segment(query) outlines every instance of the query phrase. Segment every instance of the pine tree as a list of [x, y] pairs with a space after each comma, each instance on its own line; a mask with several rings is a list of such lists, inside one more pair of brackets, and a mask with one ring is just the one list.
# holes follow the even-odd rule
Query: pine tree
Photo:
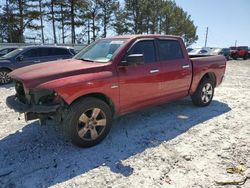
[[61, 30], [61, 37], [63, 45], [65, 43], [66, 33], [67, 30], [66, 25], [69, 25], [70, 21], [69, 20], [69, 9], [65, 1], [57, 0], [55, 3], [58, 8], [57, 9], [55, 19], [59, 24], [58, 27], [59, 30]]
[[[41, 28], [40, 27], [35, 21], [39, 19], [39, 15], [40, 15], [39, 11], [37, 11], [38, 7], [37, 8], [36, 0], [29, 0], [31, 1], [25, 0], [9, 0], [6, 4], [6, 9], [8, 5], [8, 20], [9, 27], [8, 25], [10, 40], [13, 42], [23, 42], [25, 41], [24, 34], [25, 29], [37, 30]], [[14, 30], [16, 32], [14, 37], [12, 34]]]
[[100, 10], [100, 5], [99, 0], [90, 0], [92, 1], [88, 1], [88, 3], [86, 17], [89, 21], [90, 31], [91, 29], [92, 35], [92, 41], [95, 41], [98, 35], [99, 30], [100, 32], [100, 26], [99, 28], [101, 15]]
[[46, 6], [48, 11], [47, 14], [47, 19], [49, 22], [50, 20], [52, 24], [53, 40], [53, 41], [56, 45], [57, 43], [56, 27], [56, 18], [55, 20], [57, 8], [56, 5], [56, 0], [49, 0], [47, 1], [46, 1], [44, 5]]
[[41, 40], [43, 44], [45, 43], [44, 34], [44, 26], [43, 22], [44, 12], [43, 14], [44, 5], [43, 0], [38, 0], [39, 4], [39, 8], [40, 20], [41, 34]]
[[132, 25], [133, 24], [131, 24], [127, 21], [128, 13], [127, 14], [126, 9], [120, 7], [120, 5], [118, 6], [119, 8], [115, 11], [114, 15], [115, 13], [115, 20], [113, 24], [113, 27], [115, 31], [118, 35], [122, 35], [131, 33], [130, 27], [131, 29]]
[[107, 31], [112, 24], [114, 20], [114, 14], [119, 7], [119, 2], [116, 0], [99, 0], [100, 7], [101, 11], [100, 18], [102, 21], [103, 30], [103, 34], [102, 37], [106, 37], [107, 35]]
[[106, 38], [108, 31], [114, 31], [118, 34], [146, 34], [153, 33], [177, 35], [182, 37], [187, 45], [190, 45], [198, 39], [196, 32], [197, 28], [192, 21], [191, 16], [180, 7], [178, 7], [174, 1], [158, 0], [124, 0], [125, 5], [121, 7], [118, 0], [37, 0], [6, 0], [1, 9], [2, 9], [0, 21], [0, 38], [2, 41], [15, 42], [24, 42], [24, 30], [41, 30], [41, 39], [44, 43], [44, 19], [50, 20], [53, 30], [53, 39], [56, 44], [58, 40], [59, 29], [63, 44], [68, 33], [71, 33], [71, 41], [73, 45], [76, 42], [83, 43], [87, 38], [87, 44], [101, 36]]
[[118, 23], [115, 28], [120, 34], [121, 28], [125, 27], [125, 23], [130, 25], [131, 33], [138, 34], [150, 33], [155, 34], [153, 33], [166, 34], [177, 35], [182, 37], [187, 45], [189, 45], [196, 41], [199, 38], [196, 34], [196, 28], [190, 16], [181, 8], [177, 6], [175, 2], [171, 1], [157, 0], [125, 0], [125, 10], [128, 14], [123, 25], [119, 23], [123, 23], [118, 19], [122, 19], [122, 14], [117, 12], [116, 16]]

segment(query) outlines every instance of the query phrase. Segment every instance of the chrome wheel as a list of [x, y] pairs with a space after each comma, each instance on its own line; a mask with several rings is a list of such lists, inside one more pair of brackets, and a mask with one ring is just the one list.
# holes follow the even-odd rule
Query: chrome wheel
[[204, 103], [206, 103], [210, 102], [211, 98], [212, 100], [213, 92], [213, 87], [210, 83], [206, 83], [202, 89], [201, 98]]
[[78, 127], [78, 134], [81, 139], [88, 141], [92, 141], [97, 139], [103, 132], [104, 131], [107, 124], [107, 120], [104, 112], [99, 108], [93, 108], [86, 111], [79, 117], [78, 124], [77, 129]]
[[11, 79], [8, 75], [9, 72], [5, 71], [0, 71], [0, 83], [2, 84], [6, 84], [10, 82], [11, 80]]

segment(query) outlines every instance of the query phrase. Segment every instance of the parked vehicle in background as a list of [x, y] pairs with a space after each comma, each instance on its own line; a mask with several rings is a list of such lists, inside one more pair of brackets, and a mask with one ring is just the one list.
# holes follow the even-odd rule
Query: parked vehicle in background
[[187, 48], [187, 51], [188, 53], [192, 51], [194, 49], [192, 48]]
[[248, 59], [248, 47], [246, 46], [241, 46], [237, 47], [230, 47], [230, 55], [234, 60], [235, 58], [235, 60], [239, 58], [243, 58], [244, 60]]
[[[65, 47], [45, 46], [28, 46], [26, 47], [20, 48], [13, 51], [1, 57], [0, 58], [0, 84], [5, 84], [11, 82], [11, 80], [9, 76], [8, 77], [8, 73], [18, 68], [49, 61], [57, 60], [62, 59], [67, 59], [72, 58], [75, 54], [74, 49], [69, 47]], [[52, 68], [54, 67], [49, 67]]]
[[194, 49], [187, 54], [191, 55], [211, 55], [212, 50], [210, 49], [212, 48], [196, 48]]
[[67, 60], [62, 60], [26, 67], [13, 71], [10, 75], [15, 83], [16, 94], [7, 98], [6, 102], [9, 107], [20, 113], [25, 113], [26, 120], [39, 119], [43, 121], [49, 118], [56, 120], [57, 122], [71, 139], [74, 144], [83, 147], [87, 147], [95, 145], [102, 141], [107, 135], [111, 129], [112, 119], [115, 115], [121, 115], [150, 106], [156, 105], [175, 100], [191, 95], [192, 100], [195, 105], [202, 107], [209, 105], [212, 100], [214, 92], [214, 88], [222, 82], [224, 76], [226, 65], [226, 59], [222, 56], [215, 56], [201, 57], [201, 55], [196, 55], [189, 57], [185, 46], [183, 40], [179, 37], [159, 35], [138, 35], [136, 36], [130, 36], [112, 37], [99, 40], [84, 49], [76, 55], [73, 59]]
[[11, 52], [12, 51], [16, 50], [17, 49], [19, 48], [17, 47], [2, 47], [4, 48], [0, 48], [0, 57], [5, 55]]
[[212, 55], [224, 55], [227, 60], [231, 59], [230, 58], [230, 49], [228, 48], [216, 48], [212, 50]]

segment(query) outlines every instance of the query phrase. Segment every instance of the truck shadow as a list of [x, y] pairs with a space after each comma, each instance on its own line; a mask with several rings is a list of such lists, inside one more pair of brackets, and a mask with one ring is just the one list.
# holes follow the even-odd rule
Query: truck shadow
[[11, 89], [9, 88], [14, 88], [14, 84], [12, 83], [8, 84], [0, 85], [0, 88]]
[[127, 115], [115, 120], [110, 134], [102, 143], [94, 147], [84, 149], [76, 147], [66, 140], [56, 131], [54, 126], [47, 125], [45, 126], [39, 126], [37, 122], [30, 123], [21, 130], [0, 140], [0, 182], [3, 187], [17, 186], [24, 187], [46, 187], [61, 183], [91, 171], [98, 167], [105, 168], [109, 168], [112, 172], [125, 176], [130, 176], [134, 171], [133, 166], [124, 164], [124, 160], [144, 152], [146, 149], [159, 146], [162, 143], [171, 140], [184, 133], [194, 126], [221, 115], [230, 111], [231, 109], [227, 104], [214, 100], [209, 107], [199, 108], [193, 106], [189, 98], [185, 99], [175, 102], [158, 106], [153, 108]]

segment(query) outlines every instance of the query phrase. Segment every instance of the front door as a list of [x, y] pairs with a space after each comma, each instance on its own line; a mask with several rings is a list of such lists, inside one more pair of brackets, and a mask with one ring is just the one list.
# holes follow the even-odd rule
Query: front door
[[120, 106], [122, 110], [121, 113], [129, 112], [141, 107], [149, 105], [157, 101], [160, 96], [160, 74], [161, 64], [157, 61], [156, 54], [155, 41], [152, 39], [148, 40], [141, 40], [136, 42], [130, 49], [125, 56], [124, 59], [129, 55], [134, 54], [144, 54], [144, 64], [136, 64], [124, 66], [122, 64], [118, 68], [119, 79], [120, 95]]
[[21, 54], [22, 59], [17, 61], [17, 68], [23, 67], [35, 64], [40, 63], [41, 59], [40, 61], [39, 49], [37, 48], [31, 48], [33, 49], [29, 49]]

